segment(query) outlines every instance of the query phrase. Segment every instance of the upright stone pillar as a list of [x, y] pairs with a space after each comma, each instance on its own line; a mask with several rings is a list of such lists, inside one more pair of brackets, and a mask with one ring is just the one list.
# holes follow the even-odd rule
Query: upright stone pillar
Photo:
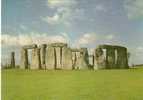
[[55, 69], [56, 67], [56, 54], [55, 56], [56, 52], [56, 51], [54, 47], [50, 46], [48, 46], [48, 48], [46, 50], [46, 69]]
[[[88, 69], [89, 60], [88, 57], [88, 53], [86, 48], [82, 48], [81, 47], [80, 52], [77, 52], [77, 58], [76, 62], [75, 69]], [[79, 57], [78, 55], [79, 54]]]
[[42, 69], [46, 69], [46, 64], [45, 60], [46, 56], [46, 46], [47, 48], [46, 44], [42, 44], [40, 47], [40, 51], [41, 61], [41, 67]]
[[85, 57], [82, 51], [80, 56], [79, 63], [79, 69], [88, 69], [88, 65], [86, 61], [85, 62]]
[[40, 69], [41, 67], [40, 53], [40, 49], [38, 48], [34, 48], [32, 51], [32, 60], [31, 64], [30, 69]]
[[28, 54], [27, 49], [22, 48], [21, 53], [21, 64], [20, 68], [23, 69], [28, 69]]
[[90, 69], [93, 69], [94, 67], [94, 55], [89, 55], [89, 65]]
[[[101, 67], [103, 65], [102, 69], [103, 68], [128, 68], [128, 62], [127, 53], [127, 49], [125, 47], [119, 46], [105, 45], [101, 45], [96, 49], [96, 53], [95, 56], [98, 67]], [[105, 49], [106, 54], [104, 54], [103, 49], [104, 51]], [[107, 56], [105, 57], [103, 57], [103, 55]]]
[[116, 67], [115, 62], [115, 49], [112, 47], [108, 48], [106, 54], [107, 58], [106, 56], [107, 60], [106, 59], [107, 63], [106, 61], [107, 65], [106, 67], [109, 69], [114, 68]]
[[55, 47], [56, 53], [56, 69], [62, 69], [62, 62], [61, 64], [62, 56], [62, 52], [61, 47]]
[[68, 70], [73, 69], [72, 66], [72, 54], [71, 49], [67, 47], [63, 47], [62, 50], [62, 69], [70, 69]]
[[94, 63], [95, 61], [94, 66], [96, 70], [97, 68], [98, 66], [98, 69], [102, 69], [106, 68], [106, 58], [104, 57], [104, 53], [102, 49], [101, 48], [97, 48], [96, 50], [95, 48], [95, 59]]
[[75, 56], [76, 56], [75, 62], [74, 69], [80, 69], [81, 65], [81, 56], [80, 52], [75, 52]]
[[124, 60], [124, 64], [125, 68], [129, 68], [128, 61], [128, 53], [127, 48], [124, 48], [124, 53], [123, 51], [124, 58], [123, 56]]
[[11, 52], [11, 67], [14, 68], [15, 68], [15, 52]]
[[87, 68], [89, 64], [89, 57], [87, 48], [81, 48], [81, 50], [83, 53], [83, 59], [86, 65]]
[[76, 56], [76, 52], [72, 52], [72, 66], [74, 70], [75, 68], [77, 57]]
[[118, 49], [117, 47], [117, 65], [115, 65], [119, 68], [128, 68], [128, 61], [127, 54], [127, 50], [128, 49], [119, 47]]

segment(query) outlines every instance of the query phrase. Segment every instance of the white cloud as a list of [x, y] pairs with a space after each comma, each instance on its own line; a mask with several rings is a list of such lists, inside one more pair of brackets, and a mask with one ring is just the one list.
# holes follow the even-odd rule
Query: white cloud
[[5, 34], [6, 35], [2, 35], [2, 42], [1, 40], [2, 44], [3, 45], [10, 46], [14, 45], [12, 46], [19, 46], [31, 44], [36, 44], [34, 43], [39, 44], [43, 44], [47, 43], [46, 44], [58, 42], [67, 43], [67, 41], [65, 37], [61, 35], [49, 36], [45, 35], [47, 34], [40, 35], [42, 34], [35, 34], [31, 33], [31, 35], [20, 35], [16, 36]]
[[48, 22], [50, 24], [58, 24], [61, 19], [59, 15], [57, 14], [53, 15], [55, 16], [47, 16], [42, 18], [44, 22], [45, 21]]
[[94, 44], [98, 45], [99, 44], [108, 44], [115, 45], [122, 44], [120, 42], [114, 34], [110, 34], [106, 35], [96, 34], [96, 32], [91, 32], [93, 33], [86, 33], [81, 36], [82, 37], [77, 38], [77, 41], [76, 39], [73, 45], [72, 43], [73, 47], [88, 46], [94, 43]]
[[1, 38], [1, 44], [4, 45], [2, 44], [13, 45], [17, 45], [18, 44], [17, 39], [18, 41], [17, 37], [15, 37], [10, 35], [4, 34], [6, 35], [2, 35]]
[[143, 45], [140, 45], [142, 46], [138, 46], [133, 48], [131, 48], [127, 50], [131, 53], [130, 58], [129, 60], [130, 64], [143, 64]]
[[107, 40], [111, 40], [114, 39], [114, 35], [112, 34], [110, 34], [105, 37]]
[[84, 12], [83, 9], [79, 9], [74, 6], [77, 6], [77, 1], [75, 0], [48, 0], [48, 7], [50, 7], [52, 9], [56, 10], [53, 14], [53, 16], [46, 16], [42, 17], [42, 20], [46, 22], [51, 25], [55, 25], [60, 24], [67, 26], [71, 26], [71, 22], [72, 22], [76, 19], [78, 18], [79, 19], [83, 18], [80, 16], [84, 16]]
[[41, 17], [43, 21], [44, 21], [51, 25], [63, 24], [68, 25], [69, 24], [69, 20], [71, 17], [72, 11], [73, 9], [68, 6], [67, 7], [63, 6], [58, 6], [60, 7], [56, 7], [56, 12], [54, 12], [53, 16], [49, 16]]
[[139, 53], [143, 53], [143, 46], [138, 46], [140, 47], [137, 47], [136, 51]]
[[[83, 20], [84, 19], [85, 21], [85, 15], [86, 17], [85, 12], [86, 11], [82, 8], [76, 8], [72, 13], [72, 17], [71, 15], [72, 20]], [[88, 20], [89, 20], [89, 19], [88, 18]]]
[[29, 29], [24, 25], [22, 23], [19, 27], [21, 28], [19, 29], [25, 30]]
[[76, 42], [77, 47], [81, 45], [87, 45], [95, 42], [96, 40], [96, 38], [95, 33], [87, 33], [85, 34], [78, 39], [77, 44]]
[[70, 44], [71, 40], [69, 35], [67, 33], [63, 32], [61, 33], [60, 33], [67, 41], [68, 44]]
[[143, 0], [125, 0], [125, 2], [124, 6], [127, 13], [128, 18], [131, 19], [136, 19], [143, 18]]
[[75, 0], [48, 0], [48, 6], [52, 8], [56, 7], [67, 6], [73, 5], [76, 4]]
[[43, 21], [44, 21], [51, 25], [55, 25], [60, 24], [69, 25], [69, 22], [72, 15], [70, 14], [72, 14], [72, 10], [70, 8], [66, 8], [60, 7], [62, 8], [57, 9], [57, 11], [55, 12], [53, 16], [51, 16], [41, 17]]
[[38, 45], [42, 44], [57, 43], [55, 42], [67, 43], [71, 46], [78, 47], [82, 45], [86, 45], [94, 43], [96, 41], [96, 37], [94, 33], [87, 33], [80, 37], [75, 40], [71, 40], [70, 36], [66, 33], [63, 33], [65, 32], [59, 34], [59, 35], [48, 36], [47, 34], [43, 34], [32, 32], [30, 33], [28, 34], [30, 35], [23, 35], [21, 34], [16, 36], [7, 34], [3, 34], [2, 37], [2, 41], [1, 41], [3, 46], [20, 46], [32, 44], [38, 44]]
[[97, 11], [101, 11], [106, 12], [108, 10], [103, 6], [105, 5], [100, 5], [102, 4], [98, 5], [95, 7], [96, 12]]

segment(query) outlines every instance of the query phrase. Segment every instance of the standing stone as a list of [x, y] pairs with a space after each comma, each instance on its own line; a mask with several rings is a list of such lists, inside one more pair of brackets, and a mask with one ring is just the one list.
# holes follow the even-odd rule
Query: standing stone
[[46, 53], [46, 44], [42, 44], [40, 48], [41, 61], [41, 67], [42, 69], [46, 69], [46, 63], [45, 65], [46, 61], [45, 63]]
[[72, 54], [71, 49], [67, 47], [63, 47], [62, 50], [63, 51], [62, 54], [62, 67], [63, 65], [62, 69], [73, 69], [72, 64]]
[[89, 57], [87, 48], [81, 48], [81, 50], [83, 53], [83, 59], [86, 64], [86, 68], [89, 64]]
[[95, 55], [94, 57], [94, 63], [93, 68], [94, 70], [98, 70], [100, 68], [97, 62], [99, 62], [95, 59]]
[[36, 48], [32, 50], [32, 60], [31, 64], [30, 69], [40, 69], [41, 67], [40, 53], [40, 49], [38, 48]]
[[14, 68], [15, 68], [15, 53], [13, 52], [11, 52], [11, 67]]
[[46, 69], [55, 69], [56, 67], [56, 51], [54, 47], [50, 46], [48, 46], [48, 48], [46, 50]]
[[99, 70], [100, 69], [106, 68], [106, 60], [103, 53], [104, 53], [102, 49], [101, 48], [97, 48], [95, 51], [95, 59], [94, 63], [95, 61], [94, 66], [96, 70], [97, 68], [96, 69], [97, 65]]
[[[86, 48], [82, 48], [80, 51], [82, 52], [77, 52], [77, 58], [76, 62], [75, 69], [88, 69], [89, 60], [88, 57], [88, 53]], [[78, 56], [78, 54], [79, 54], [79, 55]]]
[[61, 52], [62, 54], [61, 47], [55, 47], [56, 53], [56, 69], [61, 69], [62, 68], [61, 59], [62, 61], [61, 57], [62, 56]]
[[32, 49], [37, 48], [37, 45], [35, 44], [31, 44], [33, 45], [24, 45], [23, 48], [26, 49]]
[[107, 63], [106, 61], [107, 65], [106, 68], [111, 69], [111, 68], [115, 68], [116, 67], [115, 62], [115, 52], [114, 48], [110, 47], [112, 48], [108, 48], [106, 53], [107, 61], [106, 59]]
[[117, 58], [117, 66], [116, 64], [117, 68], [128, 68], [128, 61], [127, 54], [127, 50], [128, 49], [119, 47], [118, 49], [117, 47], [117, 55], [118, 53]]
[[[96, 50], [95, 56], [96, 62], [96, 66], [97, 64], [98, 68], [102, 66], [102, 68], [128, 68], [128, 62], [127, 53], [127, 49], [124, 47], [120, 46], [104, 45], [100, 45]], [[104, 53], [103, 50], [107, 51]]]
[[94, 65], [94, 55], [89, 55], [89, 63], [90, 67], [93, 67]]
[[27, 49], [22, 48], [21, 53], [21, 64], [20, 68], [23, 69], [28, 69], [28, 54]]
[[75, 68], [76, 60], [77, 60], [76, 56], [76, 52], [72, 52], [72, 66], [74, 70]]
[[81, 57], [80, 52], [75, 52], [75, 57], [76, 55], [75, 60], [74, 70], [75, 69], [79, 69], [79, 68], [81, 65]]
[[124, 64], [125, 68], [129, 68], [128, 61], [128, 53], [127, 48], [124, 48], [123, 55], [124, 55], [123, 59], [124, 57]]
[[115, 64], [116, 68], [118, 68], [117, 64], [117, 60], [118, 56], [117, 49], [115, 47]]

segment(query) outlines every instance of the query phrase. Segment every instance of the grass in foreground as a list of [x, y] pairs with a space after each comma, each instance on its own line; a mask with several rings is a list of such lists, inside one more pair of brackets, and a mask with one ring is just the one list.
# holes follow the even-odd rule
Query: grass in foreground
[[109, 70], [87, 71], [65, 71], [61, 70], [55, 71], [33, 70], [35, 71], [27, 70], [2, 70], [2, 100], [143, 100], [143, 69], [130, 69], [128, 70]]

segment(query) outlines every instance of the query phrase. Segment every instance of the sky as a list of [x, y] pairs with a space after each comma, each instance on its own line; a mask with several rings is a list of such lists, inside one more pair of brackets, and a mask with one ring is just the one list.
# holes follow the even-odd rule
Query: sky
[[10, 52], [15, 51], [16, 53], [16, 59], [18, 63], [20, 59], [20, 50], [21, 46], [35, 43], [39, 45], [44, 43], [49, 44], [47, 43], [59, 42], [68, 43], [69, 46], [74, 48], [85, 47], [92, 49], [101, 44], [121, 45], [127, 47], [129, 52], [131, 53], [130, 60], [130, 64], [143, 64], [143, 0], [2, 0], [2, 42], [1, 40], [2, 46], [2, 63], [8, 63], [10, 56]]

